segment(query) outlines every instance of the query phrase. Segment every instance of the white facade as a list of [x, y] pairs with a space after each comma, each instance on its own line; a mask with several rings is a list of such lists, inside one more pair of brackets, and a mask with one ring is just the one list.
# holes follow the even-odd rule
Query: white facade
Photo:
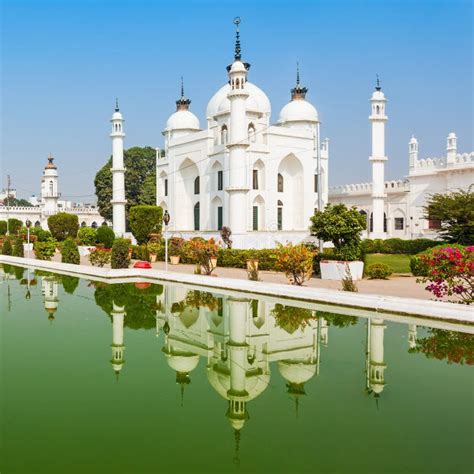
[[343, 203], [349, 206], [354, 206], [367, 216], [367, 231], [364, 235], [373, 238], [397, 237], [406, 239], [419, 238], [436, 238], [437, 223], [424, 217], [424, 207], [430, 195], [437, 193], [446, 193], [459, 190], [467, 190], [474, 184], [474, 153], [457, 153], [457, 136], [453, 133], [448, 134], [446, 155], [439, 158], [418, 159], [418, 142], [414, 136], [409, 142], [409, 174], [401, 180], [384, 181], [384, 164], [386, 160], [384, 148], [384, 125], [387, 118], [385, 114], [385, 99], [378, 85], [371, 99], [372, 105], [372, 115], [368, 118], [372, 124], [372, 155], [370, 159], [372, 166], [372, 182], [330, 187], [329, 192], [329, 203]]
[[14, 218], [20, 220], [24, 225], [28, 219], [34, 227], [48, 228], [47, 220], [49, 216], [53, 215], [59, 212], [65, 212], [78, 216], [80, 226], [98, 227], [104, 223], [104, 219], [100, 215], [97, 208], [91, 206], [75, 205], [70, 201], [65, 201], [60, 199], [57, 167], [54, 163], [54, 158], [49, 155], [47, 164], [44, 169], [41, 181], [41, 198], [34, 201], [39, 205], [28, 207], [0, 206], [0, 220], [6, 220], [9, 218]]
[[275, 242], [300, 241], [309, 237], [310, 218], [318, 206], [317, 177], [318, 149], [321, 157], [321, 205], [327, 204], [328, 174], [328, 140], [320, 141], [318, 112], [305, 98], [307, 89], [299, 84], [299, 73], [296, 86], [292, 90], [292, 100], [281, 110], [277, 124], [271, 124], [271, 104], [264, 92], [247, 79], [250, 64], [241, 61], [240, 41], [238, 31], [234, 61], [228, 68], [228, 82], [213, 95], [206, 108], [206, 126], [201, 130], [198, 118], [189, 110], [190, 100], [185, 98], [183, 91], [177, 103], [177, 110], [168, 120], [163, 133], [165, 140], [165, 152], [157, 151], [157, 203], [170, 213], [171, 219], [169, 229], [187, 238], [194, 235], [217, 236], [224, 225], [231, 228], [235, 248], [262, 248], [275, 246]]

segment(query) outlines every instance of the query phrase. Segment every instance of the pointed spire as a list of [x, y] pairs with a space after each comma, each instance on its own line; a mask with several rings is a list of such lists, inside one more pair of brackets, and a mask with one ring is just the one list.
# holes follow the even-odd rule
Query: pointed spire
[[241, 59], [241, 55], [240, 34], [240, 30], [239, 26], [241, 21], [240, 17], [235, 17], [233, 21], [233, 22], [236, 26], [236, 36], [235, 47], [234, 60], [236, 61], [240, 61]]
[[191, 102], [191, 100], [186, 98], [184, 95], [184, 85], [183, 76], [181, 76], [181, 91], [180, 89], [181, 95], [180, 97], [176, 102], [177, 111], [185, 110], [185, 111], [189, 109], [189, 106]]
[[291, 99], [294, 100], [301, 100], [305, 99], [305, 96], [308, 91], [309, 90], [305, 87], [301, 87], [300, 82], [300, 75], [299, 62], [297, 62], [296, 73], [296, 86], [292, 89], [291, 90]]
[[190, 376], [189, 378], [189, 373], [183, 372], [176, 372], [176, 383], [180, 385], [181, 405], [181, 407], [183, 407], [184, 401], [184, 394], [185, 386], [191, 383]]
[[379, 91], [381, 90], [380, 79], [378, 74], [376, 74], [376, 85], [375, 90]]
[[115, 105], [115, 112], [119, 112], [119, 105], [118, 98], [116, 98]]
[[241, 435], [240, 430], [235, 429], [234, 432], [235, 452], [233, 460], [236, 465], [240, 464], [240, 445]]

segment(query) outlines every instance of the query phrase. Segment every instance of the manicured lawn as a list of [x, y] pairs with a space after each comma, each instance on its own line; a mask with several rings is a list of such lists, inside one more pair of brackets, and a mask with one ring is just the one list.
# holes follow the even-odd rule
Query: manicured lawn
[[367, 254], [365, 257], [365, 268], [374, 263], [382, 263], [387, 265], [395, 273], [410, 273], [410, 256], [405, 254]]

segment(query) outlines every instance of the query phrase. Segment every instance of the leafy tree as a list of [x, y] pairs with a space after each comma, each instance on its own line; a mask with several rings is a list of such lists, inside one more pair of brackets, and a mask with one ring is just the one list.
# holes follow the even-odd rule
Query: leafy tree
[[133, 234], [137, 240], [138, 244], [143, 244], [147, 242], [150, 234], [153, 233], [161, 234], [162, 224], [163, 212], [161, 207], [152, 205], [138, 205], [140, 206], [135, 206], [130, 209], [130, 226]]
[[314, 216], [311, 217], [311, 233], [325, 242], [332, 242], [335, 249], [335, 258], [343, 260], [355, 260], [360, 257], [360, 234], [366, 227], [366, 220], [355, 207], [351, 208], [347, 208], [344, 204], [328, 204], [323, 211], [316, 211]]
[[141, 188], [139, 196], [139, 203], [143, 205], [156, 205], [156, 175], [148, 175], [145, 179]]
[[[156, 201], [154, 190], [156, 181], [156, 152], [154, 148], [148, 146], [146, 147], [134, 147], [124, 151], [125, 181], [125, 196], [127, 201], [126, 210], [127, 221], [130, 208], [139, 204], [154, 204]], [[111, 203], [112, 195], [112, 175], [111, 171], [112, 163], [112, 157], [107, 162], [97, 173], [95, 179], [95, 185], [99, 211], [102, 217], [108, 220], [112, 220], [112, 207]]]
[[63, 212], [48, 217], [48, 226], [50, 231], [54, 238], [60, 241], [66, 240], [68, 237], [76, 238], [79, 228], [79, 223], [77, 215], [70, 214]]
[[61, 282], [63, 286], [64, 291], [67, 293], [72, 295], [78, 286], [79, 284], [79, 278], [77, 277], [66, 275], [62, 275], [61, 278]]
[[474, 191], [460, 191], [444, 194], [439, 193], [431, 196], [425, 207], [425, 218], [440, 221], [441, 229], [437, 232], [446, 242], [469, 245], [474, 243]]
[[33, 205], [28, 201], [24, 199], [18, 199], [11, 196], [7, 197], [9, 198], [5, 198], [3, 202], [5, 206], [22, 207], [33, 207]]

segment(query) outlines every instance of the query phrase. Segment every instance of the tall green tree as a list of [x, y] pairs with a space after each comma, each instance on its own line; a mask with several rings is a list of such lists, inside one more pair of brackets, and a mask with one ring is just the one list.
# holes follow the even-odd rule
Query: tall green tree
[[441, 227], [438, 231], [439, 235], [447, 242], [465, 245], [474, 244], [474, 191], [458, 191], [445, 194], [435, 194], [430, 197], [425, 208], [425, 218], [428, 219], [440, 221]]
[[[156, 150], [151, 147], [148, 146], [144, 147], [134, 147], [124, 151], [125, 181], [125, 195], [127, 202], [126, 209], [127, 223], [130, 208], [139, 204], [156, 204], [156, 199], [154, 190], [156, 185]], [[112, 207], [111, 203], [112, 195], [112, 175], [111, 171], [112, 163], [112, 156], [107, 162], [97, 173], [94, 181], [99, 210], [101, 216], [108, 220], [112, 220]]]

